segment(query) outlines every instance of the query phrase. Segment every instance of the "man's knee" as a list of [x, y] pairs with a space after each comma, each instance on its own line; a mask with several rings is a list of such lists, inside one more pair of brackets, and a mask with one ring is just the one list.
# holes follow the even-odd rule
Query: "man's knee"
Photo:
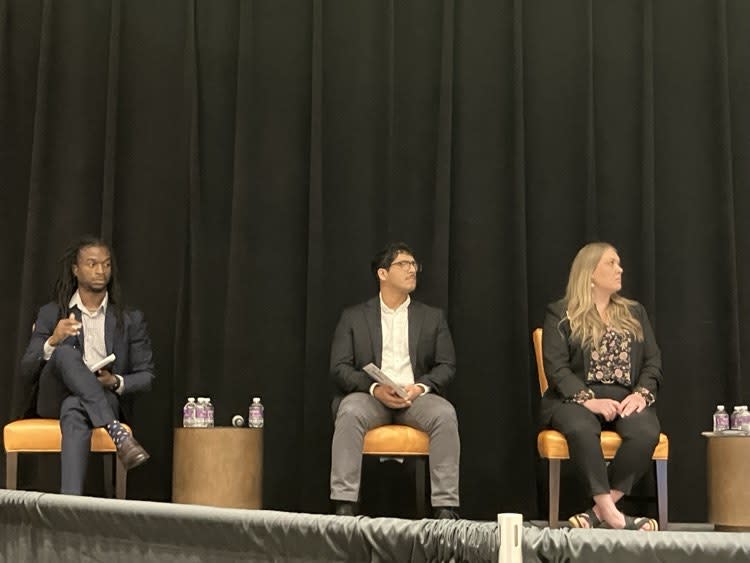
[[61, 428], [71, 425], [79, 426], [86, 425], [88, 418], [84, 407], [79, 397], [73, 395], [69, 395], [62, 401], [60, 409], [60, 420]]
[[82, 356], [80, 351], [70, 346], [59, 346], [53, 353], [51, 357], [59, 369], [68, 365], [72, 362], [82, 362]]
[[346, 396], [339, 405], [336, 415], [336, 425], [343, 424], [364, 423], [368, 419], [367, 412], [368, 401], [373, 398], [364, 393], [353, 393]]
[[440, 429], [444, 430], [449, 429], [457, 431], [458, 425], [456, 412], [452, 404], [445, 399], [436, 395], [428, 394], [416, 399], [412, 406], [407, 410], [405, 421], [406, 424], [414, 425], [428, 432]]
[[441, 424], [445, 425], [446, 424], [457, 426], [457, 415], [454, 406], [448, 401], [440, 397], [435, 397], [442, 400], [436, 401], [431, 407], [435, 420]]

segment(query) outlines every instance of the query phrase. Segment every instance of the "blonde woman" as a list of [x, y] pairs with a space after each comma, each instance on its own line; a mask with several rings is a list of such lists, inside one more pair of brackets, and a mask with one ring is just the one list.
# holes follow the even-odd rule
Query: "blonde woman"
[[[587, 528], [603, 527], [651, 531], [659, 529], [656, 520], [644, 517], [634, 518], [623, 514], [615, 505], [649, 468], [652, 452], [658, 441], [660, 426], [654, 406], [662, 379], [661, 356], [643, 305], [619, 295], [623, 272], [617, 250], [608, 243], [595, 242], [582, 247], [572, 263], [565, 298], [548, 306], [544, 323], [543, 342], [544, 365], [549, 387], [542, 398], [541, 411], [542, 424], [560, 431], [567, 438], [571, 458], [586, 481], [594, 503], [592, 508], [568, 519], [572, 527]], [[600, 448], [601, 429], [613, 429], [624, 439], [614, 459], [607, 467]]]

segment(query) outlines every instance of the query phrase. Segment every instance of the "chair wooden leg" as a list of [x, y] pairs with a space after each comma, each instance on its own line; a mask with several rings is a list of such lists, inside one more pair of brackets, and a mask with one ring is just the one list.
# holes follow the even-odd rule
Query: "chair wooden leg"
[[655, 460], [656, 476], [657, 498], [659, 530], [668, 530], [668, 495], [668, 460]]
[[114, 494], [113, 464], [113, 458], [117, 454], [105, 454], [103, 457], [104, 485], [105, 496], [108, 498], [113, 498]]
[[559, 513], [560, 483], [560, 472], [561, 460], [557, 459], [548, 459], [549, 469], [549, 527], [552, 528], [556, 528], [560, 525], [558, 521]]
[[426, 496], [425, 485], [427, 476], [426, 465], [427, 467], [426, 458], [419, 456], [415, 458], [416, 488], [416, 516], [420, 519], [426, 517]]
[[17, 478], [18, 456], [18, 452], [6, 452], [6, 489], [13, 490], [17, 489]]
[[127, 471], [119, 458], [116, 454], [113, 454], [115, 465], [115, 478], [116, 482], [115, 487], [115, 495], [117, 499], [126, 499], [126, 491]]

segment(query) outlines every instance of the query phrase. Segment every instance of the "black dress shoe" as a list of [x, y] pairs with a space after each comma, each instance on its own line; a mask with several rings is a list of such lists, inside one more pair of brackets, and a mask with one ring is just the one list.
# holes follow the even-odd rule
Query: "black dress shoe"
[[132, 469], [142, 464], [149, 459], [150, 455], [146, 451], [135, 439], [132, 435], [130, 435], [123, 439], [117, 449], [117, 454], [119, 458], [126, 470]]
[[355, 503], [346, 501], [334, 501], [335, 508], [334, 509], [335, 515], [342, 516], [355, 516]]
[[435, 507], [433, 510], [433, 519], [445, 519], [456, 520], [460, 519], [457, 507], [452, 507], [447, 506], [443, 507]]

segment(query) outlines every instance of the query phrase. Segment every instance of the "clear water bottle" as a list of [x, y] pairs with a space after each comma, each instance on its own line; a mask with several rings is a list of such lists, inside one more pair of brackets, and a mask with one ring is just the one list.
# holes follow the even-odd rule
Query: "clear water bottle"
[[750, 412], [747, 405], [740, 405], [740, 413], [738, 416], [738, 423], [739, 429], [746, 432], [750, 431]]
[[248, 409], [248, 426], [251, 428], [264, 428], [264, 408], [259, 397], [254, 397]]
[[183, 427], [190, 428], [195, 426], [196, 420], [196, 405], [194, 397], [188, 397], [188, 401], [183, 408]]
[[741, 412], [741, 406], [735, 406], [732, 413], [730, 417], [730, 426], [732, 430], [739, 430], [740, 428], [739, 424], [741, 423], [739, 416]]
[[214, 415], [215, 409], [210, 397], [206, 397], [206, 425], [209, 429], [214, 427]]
[[198, 397], [196, 407], [196, 422], [195, 427], [201, 428], [205, 428], [207, 423], [207, 411], [204, 397]]
[[729, 415], [726, 411], [724, 405], [717, 405], [716, 411], [713, 416], [713, 432], [721, 432], [729, 429], [730, 423], [729, 419]]

